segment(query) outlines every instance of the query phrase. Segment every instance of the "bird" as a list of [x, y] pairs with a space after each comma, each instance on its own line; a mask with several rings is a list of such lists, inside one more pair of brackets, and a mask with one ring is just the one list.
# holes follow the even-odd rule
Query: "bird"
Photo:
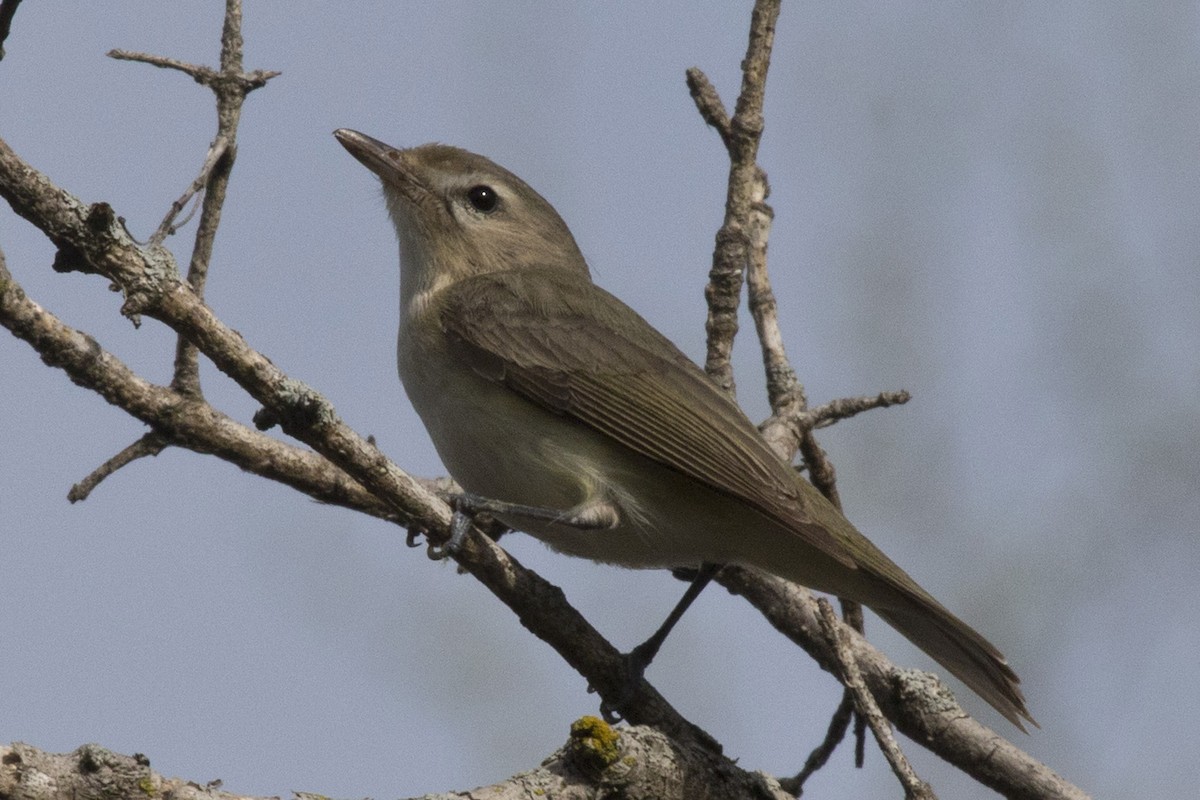
[[336, 139], [381, 181], [384, 199], [399, 242], [401, 274], [398, 370], [404, 389], [450, 474], [464, 490], [458, 509], [489, 512], [507, 526], [527, 533], [565, 554], [632, 568], [671, 568], [731, 564], [750, 566], [798, 584], [862, 603], [920, 648], [1020, 729], [1032, 719], [1016, 675], [999, 650], [925, 591], [767, 444], [739, 406], [673, 343], [622, 301], [592, 281], [588, 265], [566, 223], [552, 205], [519, 177], [483, 156], [439, 142], [401, 149], [344, 127], [334, 132]]

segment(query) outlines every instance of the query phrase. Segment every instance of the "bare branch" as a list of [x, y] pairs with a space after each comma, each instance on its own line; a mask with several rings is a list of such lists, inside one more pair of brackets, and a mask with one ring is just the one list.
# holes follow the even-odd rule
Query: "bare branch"
[[904, 390], [883, 392], [871, 397], [867, 396], [837, 399], [809, 410], [806, 414], [807, 420], [798, 419], [798, 424], [811, 429], [817, 429], [827, 427], [842, 419], [846, 419], [867, 410], [907, 403], [911, 398], [910, 393]]
[[[717, 235], [710, 280], [705, 292], [710, 311], [707, 319], [708, 347], [705, 369], [716, 382], [733, 394], [734, 388], [730, 358], [737, 329], [737, 306], [744, 274], [750, 285], [749, 304], [761, 342], [772, 409], [776, 415], [800, 414], [808, 407], [805, 392], [784, 352], [777, 316], [777, 307], [766, 270], [766, 250], [772, 212], [765, 202], [769, 192], [766, 176], [757, 163], [757, 151], [763, 128], [762, 106], [776, 19], [780, 9], [778, 0], [757, 0], [752, 14], [750, 40], [743, 66], [743, 82], [733, 118], [726, 123], [724, 106], [708, 78], [696, 67], [687, 71], [690, 92], [702, 116], [721, 136], [731, 160], [725, 220]], [[801, 435], [797, 443], [813, 483], [837, 508], [841, 508], [833, 467], [809, 430]], [[790, 461], [797, 449], [788, 443], [780, 454]], [[778, 437], [771, 442], [778, 447], [787, 444]]]
[[[236, 152], [236, 135], [243, 103], [248, 94], [279, 73], [271, 72], [244, 73], [242, 69], [243, 40], [241, 33], [241, 0], [227, 0], [222, 32], [221, 65], [218, 71], [168, 58], [113, 49], [109, 54], [113, 58], [136, 61], [183, 72], [214, 91], [217, 97], [218, 130], [196, 178], [180, 198], [173, 204], [149, 241], [151, 247], [159, 247], [175, 230], [177, 216], [197, 192], [204, 191], [201, 212], [189, 265], [187, 280], [199, 298], [203, 299], [210, 260]], [[195, 398], [202, 398], [197, 348], [184, 337], [177, 338], [172, 387], [176, 391]], [[122, 462], [111, 459], [106, 464], [118, 469]]]
[[[737, 292], [721, 293], [719, 286], [728, 286], [728, 274], [745, 274], [748, 284], [748, 304], [762, 348], [771, 410], [778, 415], [792, 408], [803, 408], [806, 399], [784, 350], [777, 308], [767, 271], [767, 249], [773, 211], [766, 201], [770, 191], [767, 176], [757, 163], [757, 152], [763, 129], [762, 109], [773, 38], [781, 3], [759, 0], [752, 13], [750, 41], [743, 65], [743, 81], [733, 120], [729, 119], [718, 93], [704, 73], [695, 67], [687, 70], [687, 81], [692, 97], [705, 121], [718, 131], [731, 159], [726, 221], [718, 235], [718, 252], [722, 241], [731, 242], [726, 254], [714, 253], [714, 264], [710, 279], [709, 371], [724, 386], [720, 373], [729, 366], [725, 344], [713, 336], [713, 329], [726, 332], [730, 348], [737, 328], [721, 320], [731, 301], [736, 312]], [[739, 245], [731, 238], [739, 224], [745, 241]]]
[[[932, 673], [900, 669], [856, 631], [843, 624], [842, 629], [865, 684], [888, 719], [912, 740], [1008, 798], [1087, 800], [1087, 794], [972, 717], [960, 707], [948, 688]], [[813, 594], [803, 587], [748, 568], [726, 566], [715, 579], [732, 593], [745, 597], [774, 627], [807, 652], [825, 670], [837, 675], [840, 663], [822, 632], [820, 612]]]
[[[191, 76], [197, 83], [208, 86], [221, 82], [224, 78], [222, 74], [207, 67], [191, 64], [177, 59], [145, 53], [120, 49], [113, 49], [106, 55], [117, 60], [130, 61], [144, 63], [161, 68], [179, 71]], [[280, 71], [256, 70], [242, 74], [240, 81], [243, 85], [246, 93], [266, 85], [269, 80], [280, 75]]]
[[[771, 776], [739, 769], [730, 762], [715, 764], [709, 753], [685, 748], [651, 726], [630, 726], [614, 729], [595, 717], [584, 716], [571, 725], [569, 739], [536, 768], [490, 786], [424, 796], [429, 800], [516, 800], [530, 797], [582, 799], [618, 796], [678, 800], [717, 796], [726, 800], [789, 800], [789, 796]], [[0, 796], [32, 800], [73, 800], [96, 797], [113, 798], [169, 797], [178, 800], [262, 800], [221, 791], [219, 779], [203, 786], [191, 781], [167, 777], [151, 769], [150, 761], [143, 755], [126, 756], [89, 743], [68, 754], [48, 754], [24, 743], [0, 747]], [[324, 795], [295, 791], [297, 800], [321, 800]]]
[[[723, 135], [731, 162], [724, 221], [716, 236], [716, 246], [705, 294], [709, 309], [706, 325], [708, 344], [705, 368], [714, 381], [732, 395], [736, 392], [731, 363], [732, 345], [738, 329], [737, 312], [741, 290], [748, 262], [752, 235], [750, 217], [754, 204], [766, 198], [766, 179], [757, 165], [757, 151], [763, 127], [762, 112], [765, 82], [780, 4], [779, 0], [757, 0], [752, 13], [750, 37], [743, 68], [743, 81], [727, 137]], [[687, 73], [694, 97], [706, 120], [713, 120], [721, 132], [723, 107], [715, 90], [699, 70], [694, 68]]]
[[918, 778], [896, 741], [887, 722], [871, 694], [867, 689], [850, 648], [849, 641], [830, 604], [822, 597], [817, 601], [823, 632], [834, 649], [841, 672], [841, 678], [851, 695], [860, 718], [865, 719], [875, 736], [876, 740], [904, 789], [907, 800], [936, 800], [936, 796], [929, 785]]
[[149, 240], [149, 244], [162, 244], [168, 236], [174, 234], [176, 229], [176, 218], [196, 193], [205, 188], [218, 162], [227, 151], [229, 144], [227, 139], [219, 135], [210, 146], [198, 176], [179, 198], [175, 201], [161, 223]]
[[795, 454], [802, 436], [809, 431], [830, 426], [843, 419], [847, 419], [868, 410], [906, 403], [912, 398], [908, 391], [901, 390], [880, 393], [874, 396], [865, 396], [836, 399], [810, 409], [793, 409], [788, 412], [774, 414], [758, 426], [765, 439], [782, 458], [789, 461]]
[[715, 88], [704, 72], [698, 68], [693, 67], [686, 70], [686, 81], [693, 100], [704, 121], [716, 130], [727, 148], [731, 148], [731, 123], [727, 112]]
[[[199, 297], [203, 299], [209, 264], [229, 181], [236, 155], [236, 137], [242, 106], [247, 95], [281, 73], [274, 71], [243, 72], [243, 38], [241, 33], [242, 13], [241, 0], [226, 0], [219, 70], [151, 54], [114, 49], [107, 55], [118, 60], [134, 61], [183, 72], [213, 91], [217, 99], [218, 130], [198, 175], [189, 188], [173, 205], [150, 240], [151, 245], [160, 245], [174, 229], [174, 220], [191, 196], [203, 189], [204, 196], [188, 271], [187, 280]], [[179, 391], [197, 396], [201, 393], [197, 350], [181, 336], [177, 344], [172, 386]]]
[[[688, 88], [704, 120], [719, 132], [731, 161], [724, 223], [717, 234], [710, 279], [705, 292], [710, 310], [706, 324], [708, 339], [706, 372], [733, 396], [735, 389], [731, 363], [732, 344], [738, 330], [737, 309], [743, 276], [748, 284], [748, 304], [761, 346], [770, 405], [774, 416], [786, 418], [805, 412], [808, 404], [804, 389], [787, 357], [778, 318], [778, 309], [767, 271], [767, 250], [773, 211], [766, 201], [770, 191], [767, 176], [757, 162], [758, 148], [764, 126], [762, 110], [775, 26], [781, 6], [776, 0], [757, 0], [752, 15], [748, 52], [742, 63], [743, 80], [733, 119], [728, 119], [723, 102], [705, 74], [697, 68], [687, 70]], [[789, 464], [799, 446], [815, 485], [837, 508], [841, 508], [832, 467], [808, 429], [791, 436], [793, 428], [776, 428], [768, 441]], [[861, 606], [853, 600], [841, 599], [846, 620], [860, 632], [865, 629]], [[855, 729], [861, 754], [864, 729], [860, 722]]]
[[132, 756], [121, 755], [94, 744], [87, 744], [68, 754], [50, 754], [23, 743], [15, 743], [10, 746], [0, 745], [0, 795], [35, 800], [68, 800], [72, 798], [104, 796], [109, 798], [170, 797], [180, 800], [255, 800], [251, 798], [218, 791], [216, 786], [205, 787], [176, 778], [167, 778], [151, 770], [149, 758], [139, 753]]
[[69, 502], [74, 503], [87, 499], [91, 492], [105, 479], [122, 467], [140, 458], [156, 456], [166, 448], [168, 443], [157, 433], [151, 432], [144, 435], [109, 459], [78, 483], [74, 484], [67, 495]]
[[317, 454], [277, 440], [229, 418], [208, 405], [142, 379], [88, 335], [66, 325], [29, 298], [7, 270], [0, 253], [0, 324], [31, 345], [48, 365], [63, 369], [73, 381], [154, 428], [148, 436], [160, 436], [165, 441], [201, 453], [215, 455], [252, 473], [286, 484], [320, 501], [361, 511], [402, 525], [412, 521], [373, 496], [341, 470]]
[[[850, 691], [846, 690], [838, 707], [831, 718], [825, 738], [810, 754], [801, 770], [793, 777], [781, 780], [781, 785], [793, 795], [799, 797], [808, 778], [822, 768], [845, 736], [850, 722], [855, 717], [853, 699]], [[857, 759], [857, 766], [861, 768], [863, 760]]]
[[179, 71], [191, 76], [198, 83], [207, 84], [212, 82], [215, 78], [215, 73], [209, 68], [184, 62], [177, 59], [146, 53], [121, 49], [113, 49], [106, 54], [110, 57], [119, 60], [144, 63], [161, 68]]

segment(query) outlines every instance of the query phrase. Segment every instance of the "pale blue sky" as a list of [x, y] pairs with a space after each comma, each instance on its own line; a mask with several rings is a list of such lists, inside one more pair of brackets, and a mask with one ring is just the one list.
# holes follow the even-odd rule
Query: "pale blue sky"
[[[906, 387], [915, 400], [823, 431], [850, 518], [936, 595], [1002, 647], [1020, 674], [1041, 731], [1022, 737], [964, 691], [966, 707], [1099, 797], [1179, 796], [1193, 789], [1198, 688], [1188, 678], [1200, 665], [1200, 542], [1200, 268], [1200, 59], [1200, 14], [1194, 4], [897, 4], [785, 4], [768, 88], [762, 161], [773, 187], [772, 269], [791, 355], [814, 401]], [[66, 751], [88, 741], [148, 755], [158, 770], [246, 793], [390, 797], [490, 783], [535, 765], [565, 739], [570, 721], [597, 708], [583, 681], [472, 580], [405, 547], [397, 529], [319, 504], [209, 458], [174, 450], [120, 472], [83, 504], [66, 503], [68, 488], [145, 429], [43, 365], [23, 342], [0, 340], [0, 519], [4, 520], [0, 583], [0, 739]], [[246, 104], [237, 165], [208, 290], [213, 308], [283, 369], [326, 393], [346, 419], [412, 472], [432, 476], [442, 470], [393, 373], [398, 278], [394, 240], [373, 178], [332, 140], [332, 129], [350, 126], [400, 146], [438, 140], [482, 152], [520, 175], [555, 204], [575, 233], [596, 277], [697, 358], [703, 354], [703, 288], [727, 170], [717, 137], [700, 122], [682, 82], [685, 67], [701, 66], [733, 104], [750, 3], [312, 3], [246, 0], [246, 66], [284, 71]], [[104, 58], [115, 47], [216, 62], [219, 3], [24, 3], [0, 67], [0, 138], [82, 200], [110, 202], [143, 239], [192, 178], [215, 127], [209, 93], [183, 76]], [[667, 645], [650, 680], [746, 767], [793, 772], [824, 730], [838, 687], [739, 600], [710, 589]], [[27, 223], [0, 209], [0, 248], [30, 295], [157, 381], [168, 380], [172, 338], [152, 320], [134, 331], [100, 279], [51, 272], [52, 249]], [[525, 536], [503, 543], [553, 582], [617, 645], [632, 646], [655, 625], [683, 587], [660, 573], [631, 573], [556, 556]], [[885, 763], [873, 750], [859, 773], [845, 750], [812, 782], [812, 797], [899, 796]], [[738, 345], [740, 396], [753, 419], [767, 413], [749, 323]], [[945, 798], [990, 795], [910, 744], [918, 769]], [[210, 368], [205, 389], [221, 408], [247, 422], [256, 406]], [[928, 666], [926, 659], [873, 618], [870, 635], [900, 663]], [[169, 243], [185, 259], [192, 227]]]

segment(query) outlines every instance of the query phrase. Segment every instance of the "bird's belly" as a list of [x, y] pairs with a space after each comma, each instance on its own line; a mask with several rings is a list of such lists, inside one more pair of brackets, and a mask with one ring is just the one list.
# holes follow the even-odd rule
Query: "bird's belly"
[[479, 376], [467, 368], [452, 364], [425, 379], [401, 372], [406, 391], [449, 473], [466, 491], [495, 500], [554, 508], [569, 508], [585, 499], [580, 483], [570, 471], [551, 467], [542, 454], [547, 442], [569, 441], [573, 433], [564, 419], [543, 410], [501, 386]]
[[630, 567], [662, 567], [694, 564], [713, 558], [721, 537], [706, 534], [712, 527], [703, 510], [706, 492], [697, 492], [691, 480], [618, 444], [571, 418], [549, 411], [449, 358], [436, 365], [407, 363], [401, 358], [400, 371], [405, 388], [450, 475], [468, 492], [490, 499], [568, 513], [591, 502], [615, 502], [620, 522], [614, 528], [584, 529], [519, 515], [500, 515], [503, 523], [539, 538], [554, 549], [567, 554]]

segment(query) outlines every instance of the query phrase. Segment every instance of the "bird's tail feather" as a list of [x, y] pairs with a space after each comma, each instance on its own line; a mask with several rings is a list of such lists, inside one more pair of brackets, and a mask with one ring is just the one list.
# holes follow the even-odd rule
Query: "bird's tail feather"
[[1026, 730], [1021, 720], [1037, 725], [1026, 707], [1017, 676], [997, 649], [981, 635], [927, 595], [920, 596], [900, 591], [893, 602], [871, 606], [877, 614], [964, 683], [1022, 731]]

